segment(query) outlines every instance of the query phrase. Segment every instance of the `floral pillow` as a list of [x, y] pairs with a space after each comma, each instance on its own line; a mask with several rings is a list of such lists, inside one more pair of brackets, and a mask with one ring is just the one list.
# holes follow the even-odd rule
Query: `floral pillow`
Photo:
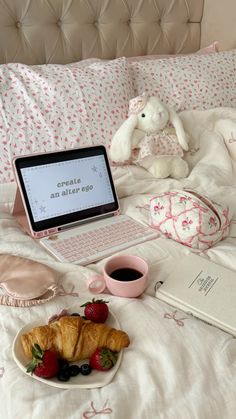
[[0, 183], [9, 182], [14, 180], [11, 161], [13, 156], [26, 154], [64, 149], [99, 144], [104, 144], [107, 148], [115, 132], [126, 117], [130, 98], [134, 96], [129, 70], [125, 57], [109, 61], [95, 60], [65, 65], [55, 65], [27, 66], [23, 64], [14, 63], [0, 66]]
[[137, 56], [133, 57], [129, 57], [127, 58], [128, 62], [144, 61], [147, 60], [152, 59], [171, 58], [179, 56], [183, 56], [192, 54], [207, 54], [212, 53], [219, 52], [219, 43], [218, 41], [214, 41], [213, 43], [207, 46], [202, 48], [196, 52], [195, 53], [185, 54], [165, 54], [151, 55]]
[[221, 52], [210, 54], [205, 54], [170, 57], [156, 60], [152, 59], [146, 61], [130, 62], [129, 64], [134, 86], [135, 95], [139, 95], [145, 92], [149, 95], [156, 95], [167, 104], [174, 107], [178, 111], [183, 110], [196, 109], [201, 110], [218, 107], [236, 107], [236, 50]]

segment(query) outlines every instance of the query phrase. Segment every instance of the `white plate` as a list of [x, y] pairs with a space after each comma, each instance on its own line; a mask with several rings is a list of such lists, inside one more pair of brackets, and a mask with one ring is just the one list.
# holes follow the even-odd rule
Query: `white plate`
[[[100, 371], [94, 370], [88, 376], [84, 376], [80, 374], [75, 377], [71, 377], [69, 381], [65, 382], [59, 381], [56, 377], [49, 379], [45, 379], [38, 377], [34, 374], [26, 373], [26, 365], [29, 363], [29, 359], [24, 354], [20, 339], [21, 335], [30, 331], [34, 327], [39, 326], [45, 324], [45, 321], [36, 321], [28, 324], [21, 329], [17, 334], [14, 340], [12, 350], [13, 357], [16, 363], [22, 371], [28, 375], [29, 377], [42, 382], [50, 386], [64, 389], [83, 388], [95, 388], [102, 387], [108, 384], [112, 380], [118, 369], [120, 365], [123, 351], [119, 352], [118, 359], [114, 367], [109, 370], [104, 372]], [[120, 325], [115, 315], [109, 309], [109, 315], [106, 324], [117, 329], [120, 329]], [[70, 312], [79, 312], [82, 310], [77, 308], [73, 307], [73, 311], [70, 308]], [[72, 363], [80, 365], [86, 362], [85, 360], [78, 362], [74, 362]]]

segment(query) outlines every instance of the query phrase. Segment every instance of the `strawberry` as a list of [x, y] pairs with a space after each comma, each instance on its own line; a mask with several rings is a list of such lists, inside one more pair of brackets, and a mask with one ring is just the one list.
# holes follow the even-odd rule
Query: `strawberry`
[[85, 307], [84, 310], [84, 314], [87, 320], [90, 320], [96, 323], [104, 323], [107, 319], [109, 312], [109, 310], [107, 304], [108, 302], [106, 301], [93, 298], [93, 300], [82, 305], [81, 306], [81, 307]]
[[91, 357], [89, 362], [92, 369], [95, 369], [101, 371], [105, 371], [110, 369], [116, 364], [118, 356], [118, 353], [114, 352], [109, 349], [105, 348], [97, 348], [93, 355]]
[[33, 373], [37, 376], [43, 378], [51, 378], [57, 375], [57, 374], [59, 370], [59, 365], [56, 353], [50, 350], [42, 350], [38, 344], [35, 344], [32, 348], [32, 352], [33, 358], [31, 362], [27, 365], [27, 373], [29, 372]]

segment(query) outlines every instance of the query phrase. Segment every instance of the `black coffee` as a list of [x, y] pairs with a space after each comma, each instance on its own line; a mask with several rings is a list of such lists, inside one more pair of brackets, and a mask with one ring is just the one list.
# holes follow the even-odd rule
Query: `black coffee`
[[142, 277], [143, 275], [142, 273], [134, 269], [130, 268], [119, 268], [112, 272], [110, 275], [111, 278], [121, 281], [132, 281]]

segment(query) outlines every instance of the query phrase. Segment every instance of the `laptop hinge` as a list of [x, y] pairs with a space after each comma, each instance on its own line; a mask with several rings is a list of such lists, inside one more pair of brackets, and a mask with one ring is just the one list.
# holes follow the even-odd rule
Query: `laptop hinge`
[[105, 218], [112, 217], [117, 214], [113, 213], [110, 213], [112, 214], [107, 214], [98, 216], [91, 219], [90, 218], [86, 220], [82, 220], [77, 222], [71, 223], [73, 224], [63, 226], [58, 228], [58, 231], [69, 230], [74, 227], [89, 223], [96, 221], [101, 220]]

